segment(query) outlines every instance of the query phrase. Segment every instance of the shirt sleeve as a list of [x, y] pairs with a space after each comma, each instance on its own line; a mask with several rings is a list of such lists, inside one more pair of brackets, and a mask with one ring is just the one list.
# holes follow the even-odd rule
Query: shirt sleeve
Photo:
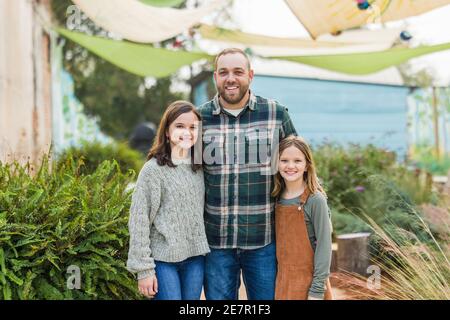
[[289, 115], [288, 110], [286, 107], [283, 107], [283, 113], [281, 131], [280, 136], [280, 140], [290, 135], [294, 135], [297, 136], [297, 132]]
[[138, 280], [151, 276], [155, 274], [155, 264], [151, 254], [150, 241], [150, 230], [154, 220], [160, 204], [161, 192], [160, 178], [155, 173], [154, 169], [147, 165], [140, 171], [132, 197], [132, 201], [130, 211], [129, 223], [128, 223], [130, 238], [127, 266], [128, 270], [133, 273], [137, 273]]
[[313, 225], [316, 241], [314, 260], [314, 271], [312, 283], [309, 291], [309, 295], [316, 298], [322, 298], [323, 300], [325, 289], [326, 281], [330, 273], [331, 260], [332, 254], [331, 221], [326, 198], [321, 194], [314, 199], [311, 208], [311, 220]]

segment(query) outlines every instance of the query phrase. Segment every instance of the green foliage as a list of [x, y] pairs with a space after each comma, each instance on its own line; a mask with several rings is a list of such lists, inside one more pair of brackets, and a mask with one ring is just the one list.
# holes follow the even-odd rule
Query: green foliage
[[419, 145], [415, 146], [412, 157], [417, 163], [416, 164], [418, 167], [431, 173], [435, 175], [441, 175], [446, 176], [450, 170], [450, 153], [445, 154], [438, 158], [433, 147], [424, 145]]
[[432, 191], [431, 177], [425, 173], [419, 174], [415, 171], [411, 171], [396, 162], [395, 154], [377, 148], [371, 145], [365, 146], [352, 145], [347, 148], [330, 144], [326, 144], [315, 149], [314, 154], [319, 176], [323, 182], [328, 196], [328, 200], [332, 213], [332, 218], [335, 235], [347, 233], [370, 231], [370, 227], [364, 218], [365, 214], [382, 226], [394, 223], [403, 229], [415, 233], [422, 241], [426, 241], [430, 238], [421, 232], [421, 228], [417, 224], [417, 219], [414, 213], [414, 206], [424, 203], [436, 202], [437, 197]]
[[[162, 114], [167, 106], [173, 101], [187, 98], [181, 93], [172, 93], [170, 89], [172, 82], [171, 78], [157, 79], [153, 85], [141, 77], [129, 73], [105, 61], [76, 44], [68, 41], [64, 47], [64, 66], [74, 79], [76, 96], [84, 106], [85, 113], [98, 117], [100, 129], [106, 134], [120, 140], [128, 139], [136, 125], [143, 122], [159, 123]], [[65, 26], [67, 17], [67, 8], [74, 4], [69, 0], [52, 0], [51, 4], [54, 18], [60, 25]], [[95, 25], [90, 19], [83, 15], [80, 19], [80, 24], [77, 29], [92, 35], [111, 36], [108, 32]]]
[[103, 144], [99, 142], [83, 142], [80, 147], [71, 147], [65, 150], [62, 154], [58, 156], [58, 166], [62, 166], [69, 162], [69, 163], [74, 159], [80, 161], [79, 174], [90, 174], [96, 171], [97, 167], [105, 160], [116, 160], [121, 170], [134, 170], [135, 172], [139, 172], [144, 163], [143, 156], [138, 152], [130, 148], [124, 143], [117, 143]]
[[351, 145], [346, 148], [342, 146], [333, 144], [325, 144], [314, 149], [314, 156], [318, 171], [318, 175], [322, 181], [325, 189], [330, 191], [328, 194], [328, 200], [331, 205], [338, 210], [359, 207], [361, 202], [359, 199], [360, 194], [364, 193], [367, 188], [367, 180], [369, 176], [387, 171], [396, 165], [395, 158], [395, 154], [378, 149], [372, 145], [361, 147], [358, 145]]
[[[40, 169], [36, 172], [30, 164], [25, 168], [16, 163], [0, 165], [0, 299], [135, 299], [140, 298], [134, 278], [126, 269], [125, 262], [127, 258], [128, 240], [129, 236], [127, 225], [131, 194], [125, 187], [134, 179], [134, 172], [123, 174], [115, 161], [105, 161], [91, 175], [80, 175], [79, 170], [81, 163], [69, 160], [58, 168], [49, 166], [48, 160], [44, 160]], [[73, 264], [81, 269], [81, 290], [71, 290], [67, 289], [67, 268]]]
[[95, 70], [87, 76], [78, 75], [73, 65], [66, 67], [74, 77], [75, 83], [75, 94], [83, 104], [87, 114], [99, 117], [99, 125], [101, 130], [107, 134], [119, 139], [128, 139], [136, 125], [145, 122], [159, 123], [161, 117], [166, 108], [171, 102], [185, 98], [183, 94], [170, 92], [170, 87], [172, 82], [170, 78], [158, 79], [152, 87], [146, 88], [144, 79], [124, 71], [104, 61], [98, 59], [95, 63]]
[[437, 78], [436, 71], [431, 68], [423, 68], [419, 70], [415, 69], [410, 61], [397, 66], [397, 68], [403, 80], [405, 86], [426, 88], [432, 86], [436, 78]]

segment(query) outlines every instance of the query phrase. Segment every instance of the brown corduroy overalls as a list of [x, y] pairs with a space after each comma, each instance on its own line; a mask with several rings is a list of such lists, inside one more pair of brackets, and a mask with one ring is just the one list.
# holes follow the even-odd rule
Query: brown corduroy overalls
[[[301, 203], [300, 208], [296, 205], [285, 205], [277, 204], [275, 213], [276, 233], [276, 251], [278, 266], [275, 295], [275, 300], [306, 300], [312, 282], [314, 270], [314, 252], [309, 239], [305, 221], [304, 212], [303, 208], [309, 196], [309, 191], [306, 189], [300, 197]], [[324, 296], [324, 300], [332, 300], [332, 294], [329, 279], [326, 279], [326, 290]]]

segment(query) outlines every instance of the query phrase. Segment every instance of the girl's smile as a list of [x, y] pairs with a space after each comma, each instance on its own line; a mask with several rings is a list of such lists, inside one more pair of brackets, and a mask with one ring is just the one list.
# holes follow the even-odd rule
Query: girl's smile
[[170, 126], [168, 131], [168, 135], [172, 148], [176, 147], [185, 150], [190, 148], [194, 145], [197, 140], [198, 136], [199, 120], [193, 112], [188, 112], [180, 115]]
[[303, 179], [303, 175], [307, 170], [307, 165], [306, 161], [305, 156], [299, 149], [294, 146], [292, 146], [285, 149], [282, 153], [280, 157], [279, 164], [279, 171], [281, 176], [287, 181], [292, 182]]

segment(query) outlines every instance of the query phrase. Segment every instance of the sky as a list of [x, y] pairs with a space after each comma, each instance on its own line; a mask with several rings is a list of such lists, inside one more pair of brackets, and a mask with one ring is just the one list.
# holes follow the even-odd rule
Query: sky
[[[235, 0], [233, 6], [233, 19], [237, 27], [245, 32], [255, 33], [273, 36], [284, 37], [309, 37], [307, 32], [291, 11], [283, 0]], [[413, 17], [402, 21], [387, 23], [385, 27], [406, 27], [413, 36], [413, 45], [422, 44], [434, 44], [450, 42], [450, 4], [419, 16]], [[427, 67], [433, 70], [437, 76], [439, 85], [450, 85], [450, 50], [410, 60], [414, 68], [421, 69]]]

